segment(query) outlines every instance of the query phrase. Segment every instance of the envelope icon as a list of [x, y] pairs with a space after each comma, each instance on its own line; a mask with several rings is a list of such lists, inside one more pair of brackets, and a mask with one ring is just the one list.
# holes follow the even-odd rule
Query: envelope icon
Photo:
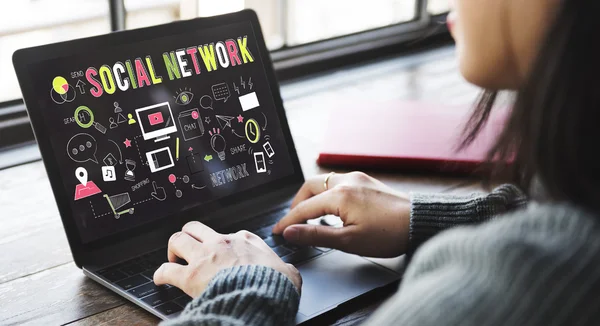
[[153, 126], [164, 122], [162, 112], [157, 112], [148, 115], [150, 125], [152, 125]]

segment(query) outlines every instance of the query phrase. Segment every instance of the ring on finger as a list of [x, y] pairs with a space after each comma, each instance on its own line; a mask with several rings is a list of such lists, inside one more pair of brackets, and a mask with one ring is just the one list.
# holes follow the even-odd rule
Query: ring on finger
[[324, 189], [326, 192], [329, 188], [328, 184], [329, 180], [335, 173], [336, 172], [331, 172], [325, 177], [324, 182]]

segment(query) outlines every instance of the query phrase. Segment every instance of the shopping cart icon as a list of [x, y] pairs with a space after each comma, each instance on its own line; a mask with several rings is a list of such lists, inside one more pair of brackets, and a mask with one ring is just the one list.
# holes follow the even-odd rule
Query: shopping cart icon
[[114, 214], [115, 219], [119, 219], [121, 215], [126, 213], [133, 214], [134, 212], [134, 208], [124, 209], [126, 210], [116, 211], [131, 202], [130, 198], [129, 193], [122, 193], [117, 195], [109, 196], [105, 194], [103, 195], [107, 200]]

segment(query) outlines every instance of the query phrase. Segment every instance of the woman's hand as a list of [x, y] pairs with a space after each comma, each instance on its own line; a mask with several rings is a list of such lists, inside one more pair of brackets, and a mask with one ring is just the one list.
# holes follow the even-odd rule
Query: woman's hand
[[[192, 297], [197, 297], [204, 291], [208, 284], [218, 271], [238, 265], [260, 265], [270, 267], [286, 275], [300, 292], [302, 281], [301, 277], [298, 271], [293, 265], [284, 263], [261, 238], [247, 231], [240, 231], [234, 234], [224, 235], [216, 232], [207, 226], [199, 222], [188, 222], [181, 231], [172, 235], [168, 244], [168, 263], [164, 263], [154, 274], [154, 281], [156, 285], [170, 284], [179, 288]], [[176, 263], [177, 258], [184, 259], [189, 264], [183, 265]]]
[[[406, 250], [408, 239], [410, 212], [410, 204], [408, 196], [397, 192], [375, 179], [363, 173], [356, 172], [345, 174], [334, 174], [328, 179], [326, 191], [324, 183], [326, 175], [318, 176], [306, 181], [294, 199], [289, 213], [272, 229], [275, 234], [282, 234], [286, 240], [297, 244], [319, 246], [333, 248], [347, 252], [372, 257], [394, 257], [403, 254]], [[345, 225], [340, 228], [319, 225], [297, 224], [328, 214], [332, 214], [340, 217]]]

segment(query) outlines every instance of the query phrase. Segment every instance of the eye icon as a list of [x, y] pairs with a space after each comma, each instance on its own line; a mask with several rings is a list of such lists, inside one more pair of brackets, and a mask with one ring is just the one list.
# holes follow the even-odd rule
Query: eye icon
[[176, 94], [176, 96], [174, 96], [176, 104], [181, 105], [185, 105], [189, 104], [192, 100], [194, 96], [190, 89], [185, 88], [184, 90], [179, 89], [179, 90]]

